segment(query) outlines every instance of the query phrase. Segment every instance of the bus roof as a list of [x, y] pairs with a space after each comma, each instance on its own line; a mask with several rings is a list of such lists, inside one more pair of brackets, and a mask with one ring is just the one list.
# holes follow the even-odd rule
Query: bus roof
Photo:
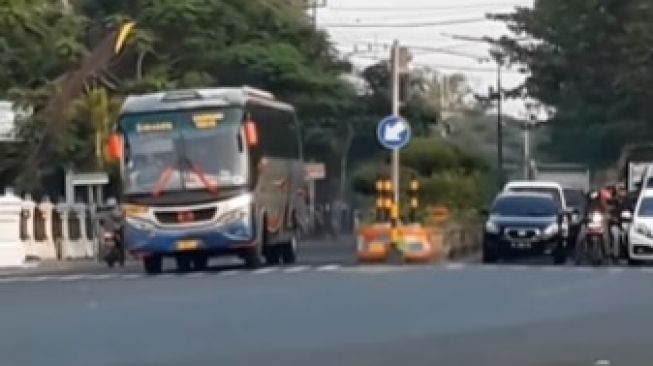
[[122, 106], [121, 114], [140, 113], [155, 111], [164, 111], [203, 108], [210, 108], [232, 106], [244, 106], [249, 102], [267, 106], [273, 108], [294, 112], [294, 108], [290, 105], [279, 101], [270, 93], [265, 91], [243, 86], [244, 87], [217, 88], [181, 89], [138, 95], [129, 95]]

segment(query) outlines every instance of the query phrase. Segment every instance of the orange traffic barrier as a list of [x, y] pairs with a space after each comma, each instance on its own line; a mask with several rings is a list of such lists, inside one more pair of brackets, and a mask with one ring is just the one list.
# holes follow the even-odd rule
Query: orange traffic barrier
[[361, 228], [358, 233], [357, 244], [357, 257], [360, 262], [382, 262], [388, 259], [391, 251], [394, 247], [399, 250], [405, 262], [410, 263], [422, 263], [434, 261], [443, 257], [443, 234], [441, 230], [436, 228], [426, 228], [419, 225], [412, 225], [400, 226], [393, 228], [388, 224], [377, 224]]
[[399, 241], [397, 245], [403, 256], [404, 261], [410, 263], [421, 263], [433, 261], [442, 257], [443, 251], [443, 236], [441, 230], [434, 228], [426, 228], [419, 225], [403, 226], [399, 228]]
[[388, 259], [392, 244], [391, 231], [393, 230], [389, 224], [379, 224], [370, 226], [363, 227], [359, 230], [357, 240], [357, 257], [360, 262], [382, 262]]

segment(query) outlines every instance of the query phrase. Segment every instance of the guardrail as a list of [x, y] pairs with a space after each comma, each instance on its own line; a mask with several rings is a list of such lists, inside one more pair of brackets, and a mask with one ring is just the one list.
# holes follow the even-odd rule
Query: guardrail
[[10, 192], [6, 192], [0, 199], [0, 266], [20, 265], [30, 258], [45, 260], [65, 260], [97, 258], [99, 251], [99, 241], [98, 237], [99, 227], [95, 210], [84, 204], [56, 204], [49, 201], [35, 202], [29, 197], [19, 197]]

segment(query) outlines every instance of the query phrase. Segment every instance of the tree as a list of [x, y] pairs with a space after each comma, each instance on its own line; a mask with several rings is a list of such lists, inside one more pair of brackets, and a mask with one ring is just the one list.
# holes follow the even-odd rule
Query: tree
[[562, 0], [538, 0], [532, 8], [517, 8], [513, 13], [494, 15], [490, 17], [507, 23], [515, 36], [495, 40], [512, 62], [524, 65], [530, 74], [520, 91], [556, 109], [552, 122], [552, 138], [547, 150], [560, 158], [575, 158], [599, 165], [614, 161], [619, 149], [625, 141], [649, 140], [648, 118], [653, 108], [650, 102], [653, 92], [650, 86], [653, 81], [653, 53], [653, 9], [647, 0], [622, 1], [616, 0], [593, 0], [574, 2]]

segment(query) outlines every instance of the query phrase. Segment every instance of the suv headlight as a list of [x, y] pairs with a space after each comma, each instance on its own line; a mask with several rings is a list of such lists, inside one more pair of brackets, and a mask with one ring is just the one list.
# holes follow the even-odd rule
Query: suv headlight
[[559, 231], [560, 229], [559, 225], [556, 223], [552, 223], [544, 229], [543, 234], [544, 236], [549, 237], [555, 236]]
[[640, 234], [649, 238], [653, 238], [653, 231], [647, 226], [643, 224], [639, 224], [635, 225], [635, 231], [639, 234]]
[[490, 220], [486, 222], [485, 226], [485, 230], [487, 233], [494, 234], [499, 234], [500, 230], [498, 226], [492, 221]]

